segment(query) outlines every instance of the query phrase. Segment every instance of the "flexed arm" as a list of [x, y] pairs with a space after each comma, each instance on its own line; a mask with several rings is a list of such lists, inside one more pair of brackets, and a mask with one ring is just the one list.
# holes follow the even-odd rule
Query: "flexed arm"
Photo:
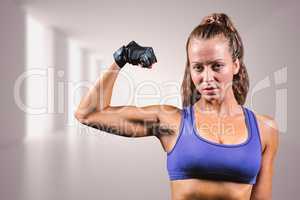
[[129, 136], [136, 136], [136, 137], [152, 135], [155, 128], [157, 131], [158, 122], [159, 122], [157, 113], [159, 112], [160, 105], [147, 106], [142, 108], [140, 108], [133, 106], [120, 106], [110, 107], [113, 86], [120, 70], [127, 63], [134, 65], [139, 65], [144, 68], [152, 68], [153, 63], [157, 62], [152, 47], [143, 47], [132, 41], [127, 46], [123, 46], [114, 53], [115, 62], [110, 66], [106, 72], [105, 71], [82, 99], [75, 113], [75, 117], [82, 123], [95, 128], [109, 132]]
[[89, 90], [87, 94], [82, 98], [78, 107], [75, 113], [75, 117], [80, 121], [85, 118], [90, 114], [94, 112], [98, 112], [103, 110], [109, 106], [111, 101], [113, 86], [120, 70], [120, 67], [115, 63], [117, 62], [113, 62], [109, 68], [104, 72], [102, 73], [95, 83]]
[[143, 47], [138, 44], [134, 40], [125, 46], [123, 46], [113, 53], [115, 62], [99, 77], [95, 84], [91, 87], [89, 91], [82, 99], [76, 111], [75, 115], [77, 119], [81, 119], [86, 117], [89, 114], [95, 111], [100, 111], [106, 108], [110, 105], [113, 87], [114, 84], [119, 72], [124, 66], [127, 63], [134, 65], [139, 65], [144, 68], [151, 68], [153, 64], [157, 61], [152, 47]]

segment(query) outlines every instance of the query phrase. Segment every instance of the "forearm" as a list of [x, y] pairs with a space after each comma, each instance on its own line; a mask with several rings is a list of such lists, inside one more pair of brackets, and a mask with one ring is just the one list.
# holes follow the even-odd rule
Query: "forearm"
[[92, 112], [96, 111], [100, 111], [109, 106], [111, 101], [112, 92], [114, 84], [120, 70], [119, 66], [114, 62], [106, 71], [102, 73], [95, 83], [89, 90], [86, 95], [82, 98], [80, 103], [77, 109], [75, 114], [77, 118], [84, 118], [89, 114]]
[[113, 54], [114, 58], [114, 62], [105, 72], [101, 74], [99, 78], [96, 82], [90, 89], [87, 94], [83, 97], [75, 113], [75, 117], [79, 120], [86, 119], [89, 114], [96, 111], [101, 111], [106, 108], [110, 106], [111, 99], [113, 86], [116, 79], [121, 68], [127, 63], [134, 65], [139, 65], [145, 68], [151, 68], [153, 63], [157, 62], [154, 52], [152, 47], [143, 47], [139, 45], [136, 42], [132, 41], [129, 44], [120, 48]]

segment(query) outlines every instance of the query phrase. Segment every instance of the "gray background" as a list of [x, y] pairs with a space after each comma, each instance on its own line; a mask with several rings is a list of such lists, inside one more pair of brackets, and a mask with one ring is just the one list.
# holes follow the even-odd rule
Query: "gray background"
[[[22, 1], [0, 0], [0, 21], [1, 109], [0, 158], [0, 198], [5, 200], [68, 199], [170, 199], [170, 191], [166, 168], [166, 155], [158, 141], [152, 137], [144, 138], [124, 138], [99, 132], [66, 125], [66, 113], [35, 116], [35, 124], [39, 126], [39, 120], [51, 124], [51, 128], [39, 127], [39, 137], [29, 140], [24, 140], [26, 134], [26, 119], [30, 117], [15, 105], [13, 93], [14, 83], [18, 76], [25, 71], [26, 65], [25, 46], [26, 34], [25, 17], [27, 12], [56, 30], [55, 69], [63, 70], [67, 75], [63, 78], [68, 81], [70, 73], [66, 59], [66, 37], [72, 36], [83, 42], [86, 50], [101, 54], [101, 61], [99, 65], [103, 68], [112, 62], [112, 54], [115, 49], [133, 39], [147, 46], [152, 46], [156, 52], [159, 62], [151, 72], [130, 67], [124, 69], [134, 81], [134, 87], [145, 80], [152, 81], [162, 88], [162, 94], [166, 95], [170, 90], [163, 83], [174, 82], [181, 84], [185, 59], [185, 43], [188, 35], [204, 16], [212, 12], [225, 12], [231, 17], [242, 37], [245, 49], [245, 61], [250, 77], [250, 90], [247, 100], [246, 106], [259, 113], [273, 116], [280, 125], [280, 145], [275, 164], [275, 172], [273, 184], [273, 200], [292, 199], [298, 197], [297, 193], [299, 176], [299, 142], [298, 123], [299, 78], [298, 60], [299, 56], [299, 5], [298, 1], [151, 1], [76, 1], [66, 0], [62, 1], [28, 0]], [[136, 104], [127, 100], [129, 89], [120, 77], [115, 86], [112, 101], [113, 105]], [[147, 99], [139, 104], [161, 103], [158, 99]], [[181, 102], [171, 99], [168, 103], [180, 107]], [[20, 96], [24, 97], [26, 86]], [[40, 95], [37, 90], [36, 95]]]

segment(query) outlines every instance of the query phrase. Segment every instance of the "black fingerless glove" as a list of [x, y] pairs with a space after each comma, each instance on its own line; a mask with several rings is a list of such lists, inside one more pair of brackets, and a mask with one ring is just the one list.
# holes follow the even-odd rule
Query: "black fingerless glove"
[[139, 45], [134, 41], [131, 41], [127, 46], [123, 46], [116, 51], [113, 55], [115, 61], [121, 69], [126, 63], [128, 63], [134, 65], [140, 65], [145, 68], [149, 68], [152, 64], [157, 62], [157, 60], [152, 47], [143, 47]]

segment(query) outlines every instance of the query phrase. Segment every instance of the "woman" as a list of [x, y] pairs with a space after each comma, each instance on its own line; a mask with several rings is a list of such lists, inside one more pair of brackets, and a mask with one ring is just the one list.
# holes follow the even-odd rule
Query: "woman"
[[[275, 156], [278, 148], [278, 131], [276, 123], [271, 117], [257, 114], [243, 106], [248, 91], [249, 83], [247, 72], [243, 60], [243, 44], [238, 32], [227, 15], [222, 13], [214, 13], [205, 17], [199, 25], [190, 33], [186, 45], [187, 59], [182, 87], [183, 109], [168, 105], [152, 105], [143, 107], [129, 106], [110, 106], [113, 85], [120, 69], [127, 63], [138, 64], [150, 68], [157, 61], [151, 48], [146, 50], [136, 44], [124, 46], [114, 53], [115, 62], [111, 65], [109, 69], [97, 82], [82, 100], [75, 114], [76, 118], [82, 123], [112, 133], [130, 137], [154, 136], [159, 139], [164, 149], [167, 153], [167, 167], [170, 180], [172, 195], [172, 200], [213, 200], [217, 199], [236, 200], [270, 200], [272, 196], [272, 180]], [[100, 86], [103, 92], [100, 97]]]

